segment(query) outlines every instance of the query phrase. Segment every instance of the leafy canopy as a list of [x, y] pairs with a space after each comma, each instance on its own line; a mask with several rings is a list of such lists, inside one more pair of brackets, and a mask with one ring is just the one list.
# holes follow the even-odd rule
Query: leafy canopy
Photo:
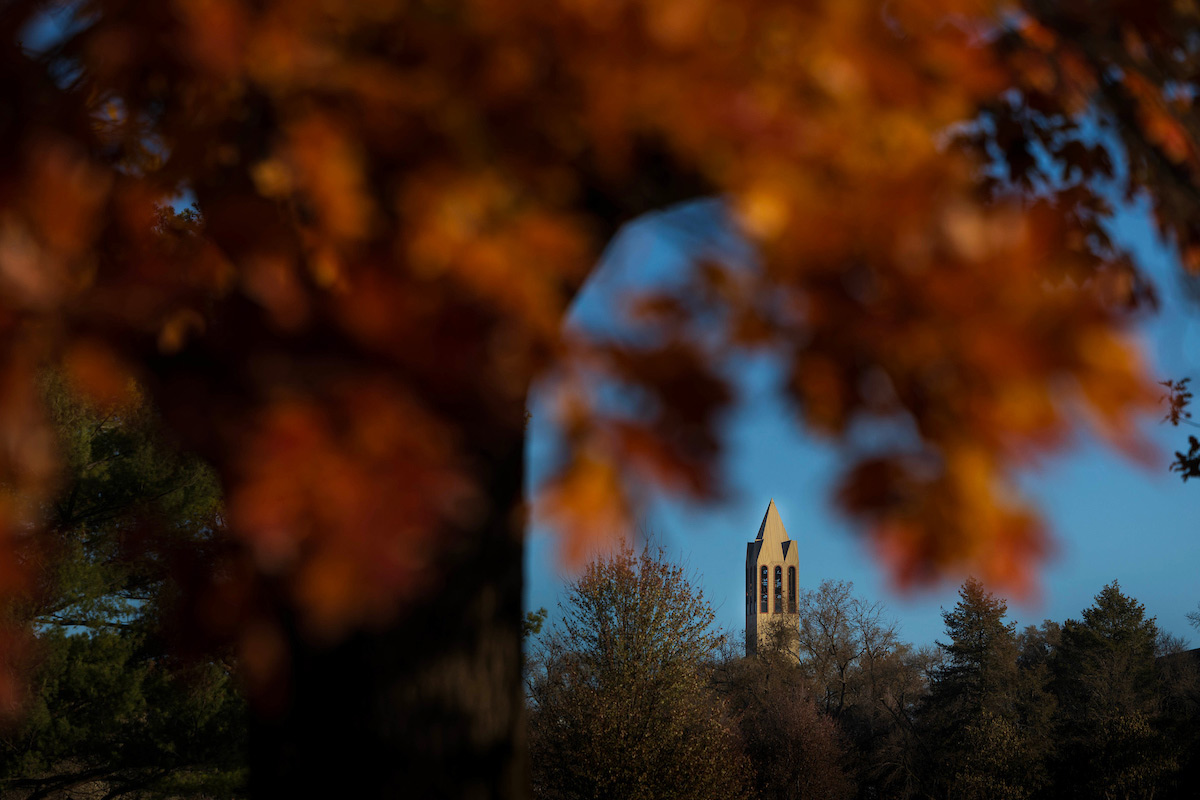
[[569, 587], [561, 621], [538, 645], [529, 675], [530, 733], [536, 795], [548, 798], [745, 798], [747, 765], [723, 719], [722, 703], [706, 684], [704, 673], [724, 639], [712, 626], [715, 614], [686, 570], [647, 546], [639, 554], [628, 547], [588, 565], [582, 576]]
[[[732, 399], [718, 358], [765, 350], [782, 360], [785, 392], [806, 427], [841, 447], [839, 499], [901, 582], [926, 581], [968, 567], [992, 583], [1027, 587], [1048, 542], [1037, 512], [1016, 490], [1017, 471], [1066, 445], [1086, 420], [1129, 452], [1140, 453], [1134, 418], [1154, 406], [1155, 390], [1126, 326], [1153, 293], [1108, 233], [1110, 179], [1124, 197], [1144, 196], [1188, 267], [1200, 265], [1194, 65], [1198, 12], [1193, 2], [1079, 3], [920, 0], [883, 7], [870, 0], [431, 2], [288, 0], [151, 3], [14, 0], [0, 9], [0, 66], [8, 89], [0, 152], [0, 484], [21, 497], [49, 497], [57, 464], [32, 378], [46, 362], [59, 362], [98, 398], [139, 376], [173, 430], [212, 462], [226, 488], [230, 561], [187, 592], [199, 606], [217, 607], [262, 686], [287, 657], [279, 619], [294, 620], [307, 641], [324, 642], [388, 619], [405, 600], [438, 585], [436, 554], [479, 540], [485, 519], [520, 501], [494, 496], [524, 433], [526, 391], [535, 377], [553, 376], [554, 410], [566, 437], [558, 467], [537, 496], [575, 556], [623, 526], [635, 501], [661, 488], [697, 498], [717, 495], [721, 414]], [[633, 310], [651, 334], [624, 345], [562, 334], [562, 316], [614, 231], [633, 216], [697, 197], [723, 197], [727, 216], [754, 248], [755, 262], [699, 251], [680, 291], [641, 297]], [[0, 592], [13, 597], [29, 587], [16, 552], [36, 514], [8, 498], [0, 506]], [[599, 386], [614, 383], [630, 391], [623, 410], [605, 409]], [[194, 196], [199, 214], [163, 214], [167, 201]]]

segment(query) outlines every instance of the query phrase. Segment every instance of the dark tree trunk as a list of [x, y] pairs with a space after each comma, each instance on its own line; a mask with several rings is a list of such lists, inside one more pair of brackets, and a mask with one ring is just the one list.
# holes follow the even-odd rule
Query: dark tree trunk
[[[361, 632], [331, 647], [319, 647], [290, 629], [291, 661], [283, 713], [251, 721], [250, 788], [254, 797], [377, 797], [522, 799], [529, 796], [521, 673], [525, 397], [508, 394], [484, 381], [496, 322], [492, 310], [465, 303], [441, 316], [460, 346], [453, 370], [423, 358], [389, 361], [334, 327], [303, 337], [282, 335], [255, 302], [237, 296], [225, 302], [202, 343], [170, 359], [152, 352], [144, 358], [172, 394], [173, 427], [179, 431], [206, 431], [211, 417], [243, 418], [247, 399], [271, 395], [257, 367], [263, 363], [295, 365], [283, 375], [305, 387], [336, 370], [392, 370], [472, 443], [491, 507], [473, 529], [443, 533], [437, 545], [435, 581], [415, 594], [387, 629]], [[584, 168], [587, 203], [598, 237], [606, 241], [624, 222], [646, 211], [706, 194], [707, 184], [672, 162], [660, 145], [644, 141], [639, 150], [642, 180], [635, 191]], [[287, 221], [248, 232], [244, 223], [249, 209], [262, 205], [255, 219], [272, 220], [274, 205], [260, 196], [241, 162], [195, 190], [206, 221], [206, 232], [235, 264], [261, 250], [303, 251]], [[243, 152], [267, 153], [272, 147], [266, 127], [258, 140], [247, 140], [240, 120], [209, 137], [229, 142]], [[192, 445], [227, 469], [240, 429], [217, 444], [193, 435]], [[220, 396], [233, 405], [228, 412], [196, 403], [189, 387], [196, 383], [226, 387]], [[244, 356], [245, 342], [262, 344], [254, 359]], [[584, 276], [561, 287], [567, 297], [577, 291]], [[273, 113], [265, 97], [260, 99], [264, 120]]]
[[411, 600], [391, 626], [381, 631], [360, 633], [332, 648], [315, 648], [296, 636], [288, 706], [281, 715], [252, 723], [250, 790], [255, 797], [525, 798], [529, 795], [520, 673], [523, 560], [523, 436], [518, 435], [491, 459], [491, 509], [478, 527], [442, 544], [440, 574], [435, 589]]

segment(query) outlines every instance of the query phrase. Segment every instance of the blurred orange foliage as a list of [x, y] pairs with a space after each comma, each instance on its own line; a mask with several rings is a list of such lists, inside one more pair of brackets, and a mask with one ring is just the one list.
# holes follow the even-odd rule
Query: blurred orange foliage
[[[1023, 8], [982, 0], [917, 0], [883, 5], [865, 0], [540, 0], [171, 0], [155, 3], [97, 0], [58, 12], [79, 15], [43, 45], [20, 41], [55, 5], [17, 0], [0, 12], [0, 65], [7, 88], [0, 146], [0, 482], [12, 496], [37, 497], [49, 490], [54, 462], [33, 388], [37, 369], [65, 359], [92, 393], [115, 397], [129, 373], [145, 384], [175, 431], [214, 462], [227, 486], [229, 530], [243, 567], [221, 572], [266, 587], [321, 641], [386, 618], [405, 597], [437, 582], [431, 554], [501, 516], [519, 537], [521, 497], [495, 496], [493, 479], [524, 435], [526, 391], [536, 376], [559, 370], [567, 451], [544, 496], [570, 555], [615, 530], [648, 487], [663, 487], [701, 497], [715, 494], [720, 415], [733, 394], [689, 338], [687, 313], [661, 315], [667, 335], [622, 348], [562, 336], [561, 319], [608, 239], [624, 220], [684, 199], [721, 195], [762, 261], [732, 289], [722, 265], [694, 271], [693, 285], [725, 306], [724, 348], [769, 348], [788, 361], [787, 390], [809, 428], [846, 445], [841, 504], [864, 525], [902, 584], [968, 568], [992, 582], [1027, 588], [1049, 541], [1014, 485], [1015, 471], [1065, 445], [1084, 417], [1132, 452], [1135, 419], [1157, 398], [1127, 327], [1140, 280], [1102, 231], [1103, 203], [1089, 179], [1113, 172], [1102, 143], [1081, 142], [1076, 116], [1090, 108], [1115, 117], [1130, 160], [1129, 191], [1149, 191], [1163, 229], [1188, 253], [1199, 244], [1195, 114], [1163, 93], [1170, 77], [1160, 55], [1191, 17], [1181, 3], [1111, 4], [1099, 12], [1030, 1]], [[609, 418], [592, 410], [595, 374], [632, 386], [648, 398], [646, 419]], [[249, 599], [221, 606], [245, 624], [248, 662], [269, 663], [280, 650]], [[12, 553], [29, 522], [5, 500], [3, 591], [19, 591]], [[912, 435], [882, 451], [862, 447], [854, 432], [866, 420], [899, 422]], [[158, 210], [181, 195], [194, 197], [200, 214], [179, 216]], [[1039, 175], [1067, 163], [1067, 178]]]

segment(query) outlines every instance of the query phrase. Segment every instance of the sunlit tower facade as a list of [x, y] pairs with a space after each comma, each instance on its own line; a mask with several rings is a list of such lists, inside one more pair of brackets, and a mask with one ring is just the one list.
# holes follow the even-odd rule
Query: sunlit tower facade
[[757, 654], [774, 629], [785, 627], [798, 632], [799, 618], [797, 611], [798, 593], [798, 549], [795, 542], [790, 539], [772, 498], [769, 504], [755, 539], [747, 544], [746, 567], [746, 625], [745, 632], [746, 652], [748, 656]]

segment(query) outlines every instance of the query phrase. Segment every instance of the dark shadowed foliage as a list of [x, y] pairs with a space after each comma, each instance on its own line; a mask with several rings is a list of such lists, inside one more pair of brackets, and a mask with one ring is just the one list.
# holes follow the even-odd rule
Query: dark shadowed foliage
[[198, 460], [178, 454], [163, 438], [159, 418], [131, 385], [122, 403], [99, 408], [82, 400], [56, 372], [41, 379], [64, 469], [57, 489], [44, 510], [47, 530], [28, 555], [39, 564], [36, 592], [11, 610], [31, 626], [26, 670], [30, 709], [20, 725], [0, 734], [0, 790], [11, 790], [16, 796], [219, 797], [245, 790], [246, 706], [237, 692], [228, 653], [188, 659], [173, 645], [178, 639], [173, 565], [182, 552], [189, 559], [212, 545], [220, 526], [221, 494], [212, 470]]
[[1055, 670], [1055, 689], [1059, 699], [1059, 714], [1056, 720], [1060, 751], [1056, 764], [1057, 783], [1063, 796], [1084, 798], [1102, 796], [1151, 799], [1170, 787], [1179, 766], [1177, 745], [1162, 734], [1160, 714], [1162, 697], [1155, 657], [1159, 634], [1154, 618], [1145, 617], [1143, 605], [1122, 592], [1116, 580], [1101, 590], [1092, 606], [1082, 612], [1082, 620], [1069, 619], [1064, 623]]
[[812, 684], [794, 662], [767, 658], [744, 658], [724, 664], [721, 683], [742, 741], [745, 754], [753, 768], [755, 796], [764, 800], [806, 800], [813, 798], [844, 800], [854, 796], [855, 785], [849, 773], [852, 768], [849, 746], [834, 719], [822, 713], [812, 692]]

